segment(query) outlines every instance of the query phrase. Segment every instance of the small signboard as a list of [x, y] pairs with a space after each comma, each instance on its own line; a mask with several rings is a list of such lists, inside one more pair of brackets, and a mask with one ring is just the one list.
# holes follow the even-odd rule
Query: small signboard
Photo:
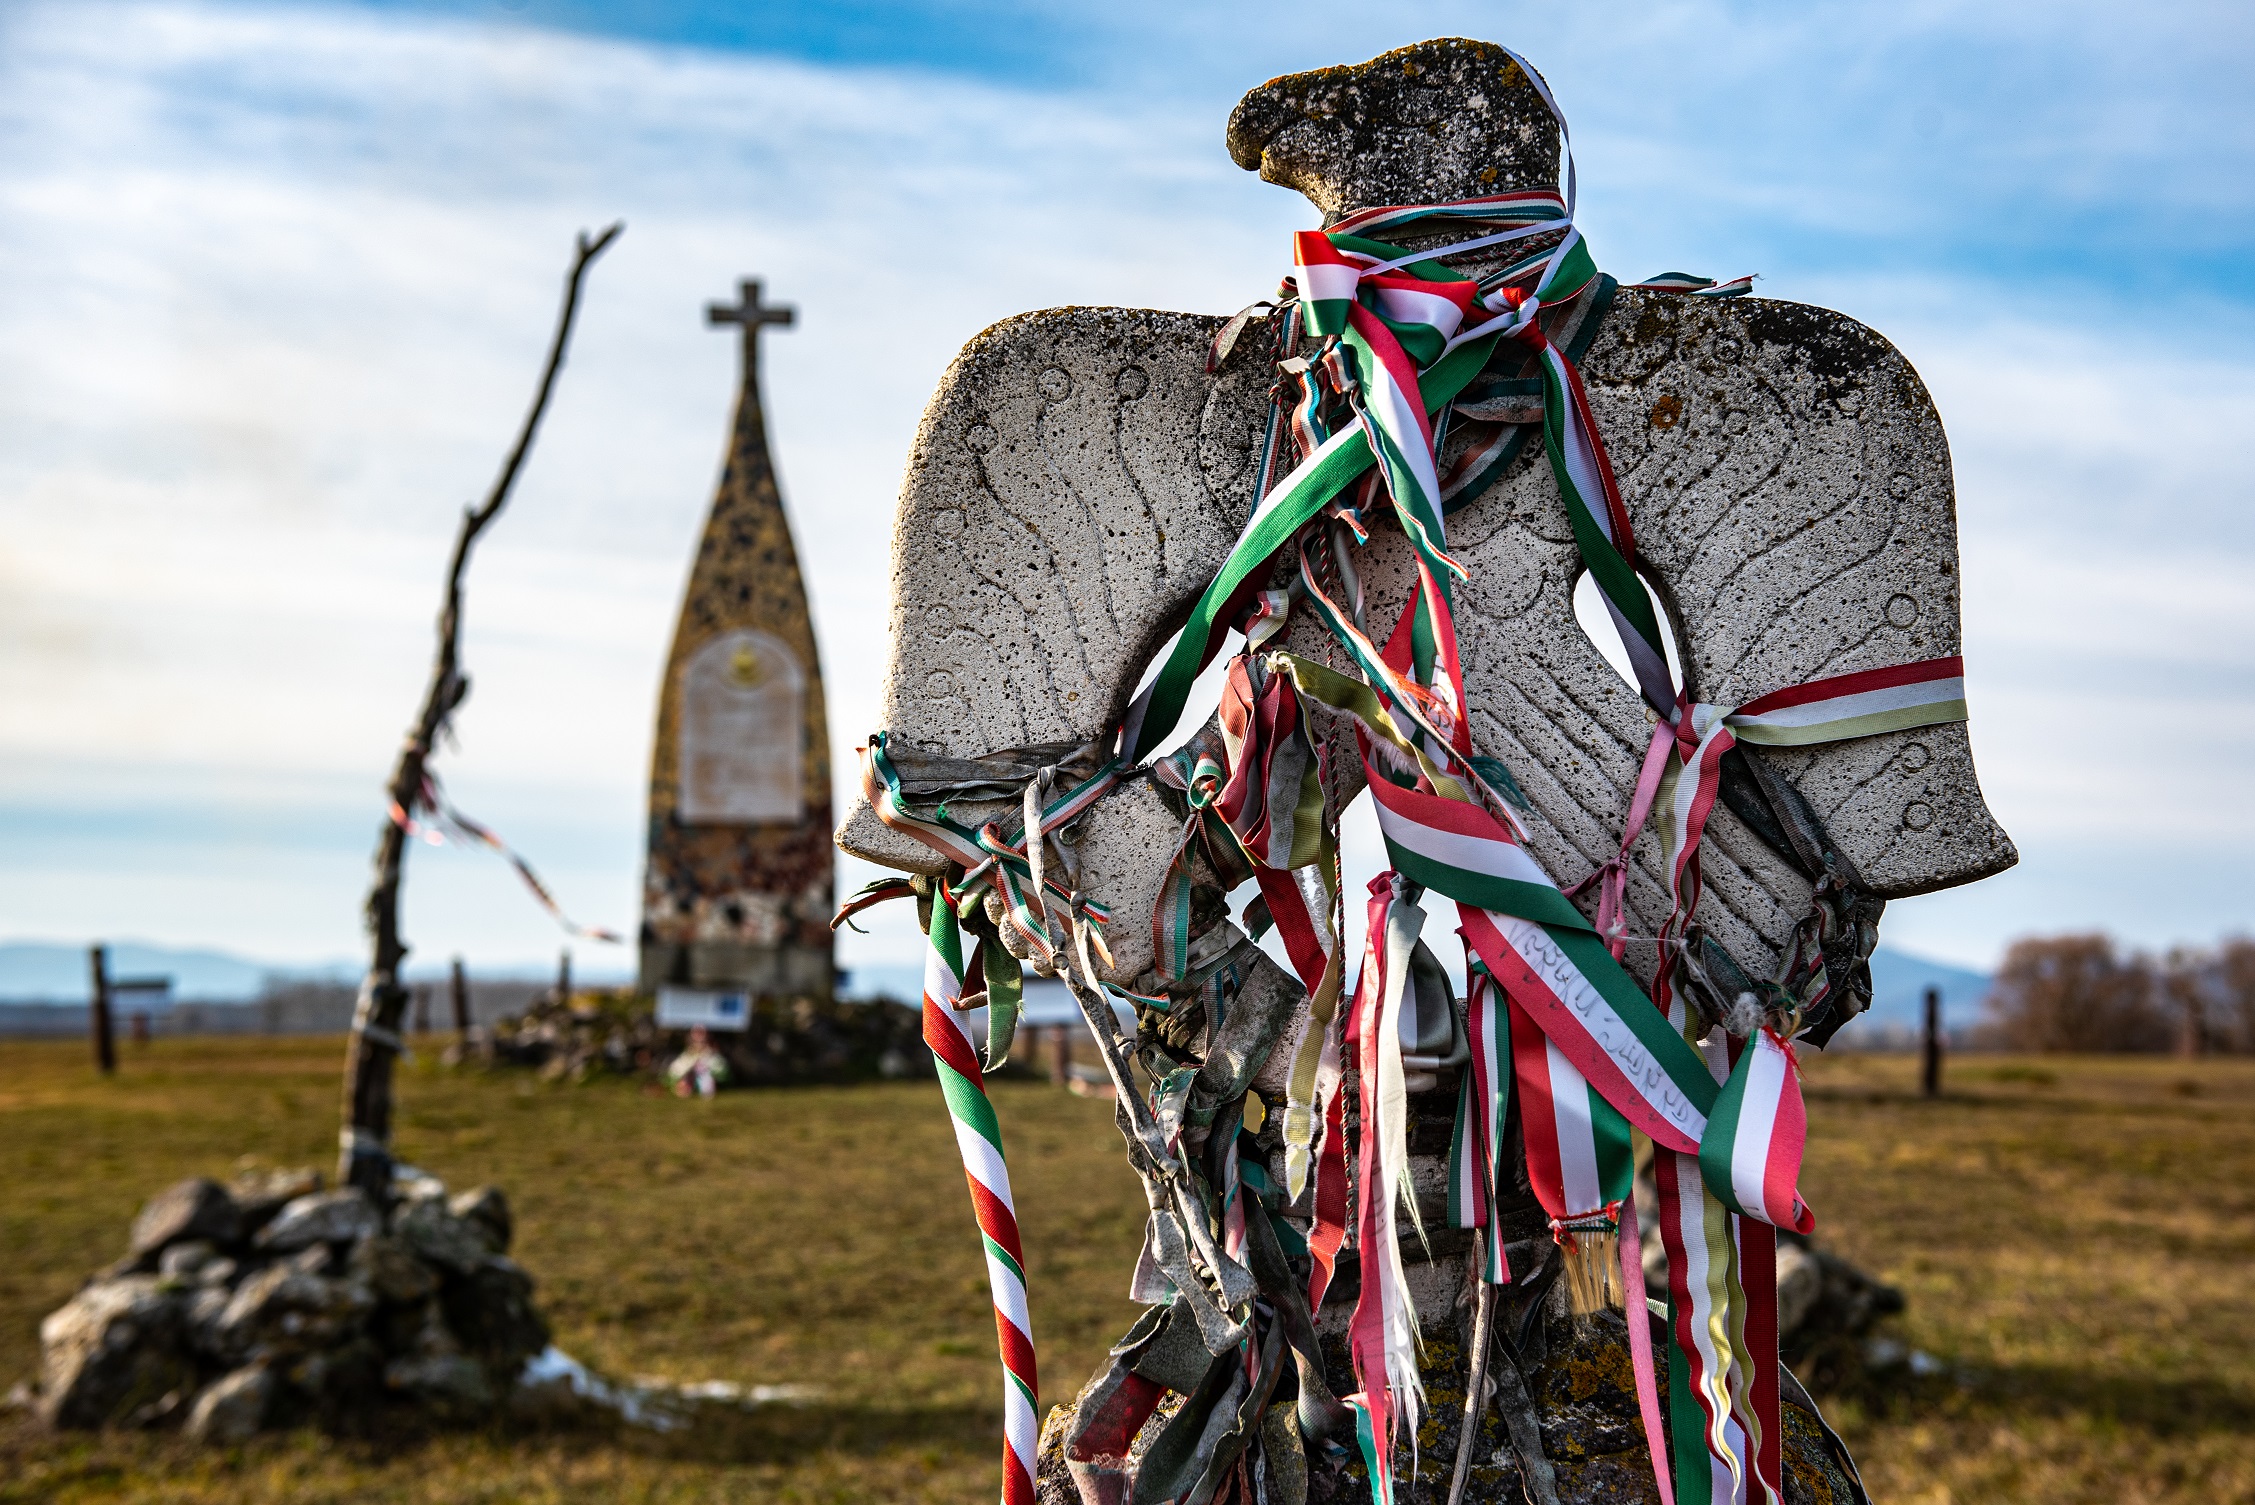
[[119, 1015], [129, 1017], [138, 1014], [155, 1014], [168, 1012], [173, 1002], [173, 980], [171, 976], [114, 978], [109, 985], [112, 1010]]
[[688, 1028], [701, 1025], [709, 1030], [742, 1031], [748, 1027], [751, 1000], [747, 992], [670, 987], [659, 989], [656, 1014], [657, 1023], [664, 1028]]

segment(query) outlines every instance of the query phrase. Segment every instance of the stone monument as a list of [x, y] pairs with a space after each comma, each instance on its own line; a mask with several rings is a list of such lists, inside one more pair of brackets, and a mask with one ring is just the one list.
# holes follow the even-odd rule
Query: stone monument
[[[1360, 682], [1371, 672], [1310, 599], [1323, 590], [1378, 642], [1419, 588], [1419, 554], [1377, 491], [1314, 521], [1231, 610], [1251, 634], [1260, 614], [1236, 615], [1260, 585], [1290, 614], [1209, 728], [1216, 775], [1164, 759], [1111, 776], [1022, 850], [1041, 859], [1019, 884], [1103, 950], [1030, 941], [1018, 891], [989, 886], [977, 927], [1039, 967], [1146, 1001], [1138, 1034], [1115, 1041], [1156, 1083], [1148, 1107], [1122, 1100], [1131, 1160], [1152, 1189], [1153, 1235], [1133, 1291], [1153, 1306], [1073, 1407], [1058, 1407], [1042, 1431], [1038, 1486], [1045, 1500], [1165, 1498], [1176, 1485], [1198, 1498], [1345, 1499], [1366, 1492], [1339, 1400], [1356, 1386], [1348, 1351], [1354, 1230], [1311, 1312], [1308, 1254], [1262, 1246], [1270, 1224], [1305, 1241], [1321, 1224], [1314, 1184], [1292, 1185], [1287, 1139], [1315, 1034], [1341, 1028], [1339, 968], [1296, 978], [1249, 941], [1287, 894], [1263, 879], [1257, 906], [1200, 812], [1228, 805], [1235, 753], [1286, 656]], [[1083, 778], [1100, 780], [1149, 669], [1224, 567], [1272, 482], [1272, 385], [1306, 382], [1320, 357], [1275, 333], [1285, 313], [1221, 317], [1124, 308], [1055, 309], [1006, 319], [969, 342], [928, 406], [908, 467], [896, 527], [888, 687], [873, 774], [837, 834], [843, 849], [911, 875], [927, 908], [938, 884], [977, 881], [916, 823], [1021, 832], [1019, 813]], [[2017, 860], [1982, 801], [1962, 720], [1891, 723], [1882, 715], [1850, 740], [1776, 738], [1726, 756], [1701, 852], [1705, 897], [1683, 927], [1665, 822], [1623, 817], [1657, 740], [1653, 688], [1624, 681], [1575, 619], [1574, 596], [1593, 550], [1562, 500], [1537, 361], [1503, 349], [1436, 419], [1471, 752], [1460, 777], [1561, 884], [1590, 879], [1617, 881], [1617, 914], [1600, 919], [1607, 881], [1568, 890], [1642, 989], [1655, 984], [1664, 944], [1676, 994], [1709, 1051], [1753, 1052], [1761, 1001], [1783, 999], [1783, 978], [1822, 998], [1792, 1025], [1818, 1046], [1869, 1001], [1866, 960], [1883, 900], [1973, 881]], [[1918, 374], [1878, 333], [1826, 309], [1753, 297], [1706, 299], [1700, 279], [1588, 284], [1540, 329], [1574, 364], [1633, 524], [1636, 565], [1681, 661], [1683, 726], [1784, 689], [1952, 662], [1960, 649], [1952, 471], [1942, 427]], [[1610, 1312], [1571, 1316], [1553, 1219], [1530, 1180], [1518, 1099], [1500, 1129], [1492, 1217], [1471, 1237], [1450, 1225], [1450, 1123], [1465, 1062], [1466, 1007], [1441, 980], [1433, 1050], [1406, 1073], [1407, 1175], [1425, 1236], [1402, 1232], [1401, 1281], [1419, 1316], [1426, 1409], [1413, 1440], [1396, 1435], [1397, 1498], [1543, 1501], [1658, 1498], [1639, 1415], [1630, 1329]], [[1327, 227], [1384, 206], [1453, 205], [1561, 181], [1561, 131], [1541, 82], [1504, 48], [1438, 40], [1364, 63], [1278, 79], [1244, 96], [1226, 136], [1240, 166], [1304, 193]], [[1790, 1375], [1780, 1376], [1787, 1498], [1861, 1498], [1851, 1463]], [[1356, 732], [1369, 729], [1308, 699], [1310, 796], [1330, 826], [1366, 786]], [[1205, 1224], [1248, 1158], [1263, 1162], [1261, 1202], [1234, 1252]], [[1352, 1041], [1332, 1123], [1350, 1146], [1362, 1137]], [[1450, 261], [1480, 278], [1510, 261], [1507, 247]], [[1419, 230], [1402, 249], [1461, 243], [1471, 231]], [[1410, 1018], [1423, 1030], [1431, 971], [1419, 965]], [[1511, 1283], [1476, 1278], [1481, 1238]]]
[[764, 995], [831, 996], [835, 978], [829, 921], [834, 862], [827, 838], [832, 812], [827, 734], [817, 645], [791, 533], [767, 444], [758, 380], [758, 335], [764, 327], [790, 325], [793, 310], [762, 305], [758, 281], [744, 281], [738, 304], [709, 306], [708, 323], [742, 329], [741, 385], [730, 448], [709, 514], [663, 678], [652, 772], [639, 982], [645, 992], [670, 987]]

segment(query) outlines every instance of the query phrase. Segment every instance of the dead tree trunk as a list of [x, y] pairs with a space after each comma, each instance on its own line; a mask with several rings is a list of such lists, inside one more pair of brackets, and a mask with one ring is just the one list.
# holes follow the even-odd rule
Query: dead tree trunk
[[464, 573], [474, 542], [506, 503], [548, 403], [570, 339], [586, 270], [624, 227], [616, 223], [596, 237], [580, 234], [552, 341], [533, 403], [483, 505], [465, 510], [450, 559], [430, 680], [418, 715], [401, 750], [387, 789], [388, 810], [376, 853], [374, 880], [363, 912], [372, 947], [371, 965], [356, 1006], [346, 1065], [338, 1180], [380, 1199], [388, 1189], [392, 1164], [389, 1149], [393, 1069], [402, 1045], [399, 1030], [410, 996], [399, 975], [408, 948], [400, 935], [399, 905], [408, 822], [423, 802], [427, 759], [450, 715], [466, 697], [470, 684], [458, 661]]

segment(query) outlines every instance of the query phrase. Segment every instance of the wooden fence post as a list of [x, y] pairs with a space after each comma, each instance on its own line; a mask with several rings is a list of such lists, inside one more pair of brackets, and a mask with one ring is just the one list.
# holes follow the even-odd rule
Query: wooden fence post
[[1941, 990], [1930, 986], [1925, 990], [1924, 1003], [1922, 1066], [1922, 1094], [1930, 1099], [1940, 1094], [1943, 1044], [1940, 1015]]
[[89, 949], [91, 987], [90, 1026], [95, 1062], [100, 1073], [106, 1076], [114, 1074], [116, 1059], [106, 947], [96, 944]]
[[458, 956], [453, 959], [451, 969], [451, 998], [454, 1027], [459, 1039], [466, 1040], [471, 1024], [469, 989], [464, 960]]

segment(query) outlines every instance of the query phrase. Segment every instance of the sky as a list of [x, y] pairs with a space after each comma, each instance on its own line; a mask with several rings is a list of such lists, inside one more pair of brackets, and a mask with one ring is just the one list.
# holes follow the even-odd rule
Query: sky
[[[878, 714], [888, 523], [919, 410], [955, 349], [997, 317], [1068, 302], [1232, 311], [1273, 286], [1308, 206], [1229, 163], [1221, 131], [1236, 97], [1267, 77], [1453, 33], [1508, 42], [1546, 72], [1574, 129], [1584, 229], [1608, 271], [1759, 272], [1761, 294], [1834, 306], [1893, 339], [1934, 390], [1956, 462], [1973, 740], [1989, 802], [2024, 854], [2011, 874], [1889, 908], [1890, 945], [1984, 967], [2018, 934], [2099, 927], [2151, 947], [2255, 926], [2255, 808], [2237, 793], [2255, 754], [2255, 534], [2246, 444], [2254, 410], [2255, 14], [2243, 5], [2154, 5], [2131, 26], [2099, 4], [1390, 4], [1212, 5], [550, 3], [0, 3], [0, 939], [143, 938], [305, 964], [352, 956], [386, 771], [421, 689], [444, 556], [460, 507], [482, 493], [528, 398], [574, 232], [623, 218], [627, 232], [592, 274], [581, 329], [539, 449], [472, 566], [465, 646], [474, 689], [438, 766], [455, 801], [523, 849], [579, 920], [632, 932], [657, 676], [720, 458], [737, 357], [700, 311], [752, 274], [800, 315], [762, 350], [772, 438], [818, 618], [838, 769]], [[417, 848], [405, 924], [422, 964], [543, 965], [562, 937], [489, 854]], [[842, 950], [848, 966], [908, 961], [914, 928], [895, 917]], [[618, 948], [579, 944], [582, 976], [626, 965]]]

